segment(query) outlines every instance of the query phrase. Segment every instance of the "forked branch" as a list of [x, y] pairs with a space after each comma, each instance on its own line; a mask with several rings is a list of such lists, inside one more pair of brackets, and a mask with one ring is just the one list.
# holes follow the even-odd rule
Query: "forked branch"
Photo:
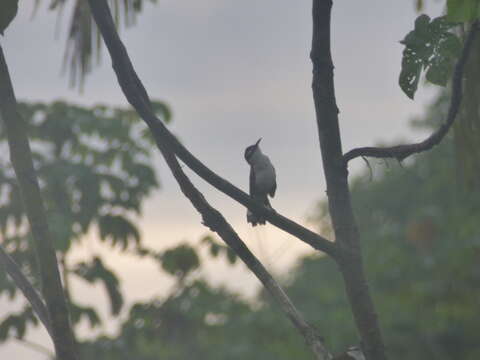
[[[317, 333], [305, 320], [279, 285], [268, 272], [258, 259], [250, 251], [221, 213], [210, 205], [203, 196], [195, 187], [183, 171], [172, 148], [172, 138], [177, 148], [181, 146], [152, 112], [148, 95], [134, 71], [125, 49], [115, 30], [108, 6], [104, 0], [89, 0], [93, 15], [102, 33], [109, 49], [120, 84], [129, 101], [140, 114], [152, 131], [158, 147], [184, 194], [202, 216], [203, 224], [219, 235], [222, 239], [243, 261], [264, 285], [267, 290], [279, 305], [282, 310], [305, 339], [314, 354], [317, 360], [328, 360], [332, 357], [325, 348], [322, 339]], [[197, 160], [182, 146], [183, 152], [187, 154], [187, 160], [193, 161], [194, 169], [199, 167], [212, 174], [228, 188], [233, 189], [236, 196], [243, 199], [246, 195], [248, 206], [252, 202], [246, 194], [212, 172]], [[329, 247], [334, 245], [320, 237], [319, 243], [327, 242]], [[270, 217], [281, 217], [274, 212], [268, 211]], [[259, 206], [255, 203], [254, 209]], [[297, 227], [302, 227], [293, 223]], [[260, 206], [264, 210], [268, 210]]]
[[462, 88], [462, 84], [464, 69], [470, 53], [474, 39], [478, 30], [479, 25], [478, 20], [472, 24], [468, 34], [460, 57], [455, 66], [452, 77], [452, 93], [446, 121], [436, 131], [423, 141], [416, 143], [400, 145], [389, 147], [366, 147], [356, 148], [346, 153], [343, 157], [346, 162], [358, 157], [393, 158], [401, 161], [411, 155], [429, 150], [436, 145], [439, 144], [448, 132], [454, 122], [460, 107], [463, 93]]
[[112, 61], [112, 65], [115, 71], [120, 85], [128, 101], [135, 109], [148, 126], [158, 143], [166, 144], [170, 150], [200, 177], [214, 187], [232, 198], [252, 211], [262, 215], [272, 224], [305, 242], [314, 248], [324, 252], [335, 258], [338, 252], [335, 244], [321, 236], [255, 201], [247, 194], [229, 182], [212, 171], [184, 147], [153, 112], [150, 106], [148, 94], [135, 71], [125, 48], [116, 31], [108, 5], [104, 0], [89, 0], [92, 13], [110, 54]]
[[303, 316], [296, 308], [287, 295], [262, 264], [248, 248], [235, 231], [219, 211], [212, 207], [190, 181], [181, 168], [174, 154], [162, 144], [158, 142], [158, 146], [181, 189], [185, 196], [190, 200], [192, 204], [201, 215], [203, 220], [203, 224], [219, 235], [222, 239], [241, 259], [262, 283], [268, 292], [280, 307], [283, 312], [304, 338], [317, 360], [330, 360], [331, 356], [324, 346], [322, 338], [313, 327], [306, 322]]

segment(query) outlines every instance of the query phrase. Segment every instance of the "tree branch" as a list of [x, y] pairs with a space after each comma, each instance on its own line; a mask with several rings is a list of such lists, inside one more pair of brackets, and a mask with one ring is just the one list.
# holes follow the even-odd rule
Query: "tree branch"
[[203, 224], [219, 235], [222, 239], [242, 260], [261, 282], [272, 297], [280, 307], [283, 312], [304, 338], [317, 360], [330, 360], [331, 356], [324, 346], [322, 337], [305, 320], [303, 316], [296, 308], [287, 295], [262, 264], [248, 248], [235, 231], [219, 211], [212, 207], [190, 181], [181, 168], [174, 154], [161, 143], [157, 143], [167, 163], [179, 185], [184, 195], [190, 200], [192, 204], [201, 215], [203, 220]]
[[55, 354], [54, 354], [47, 348], [42, 345], [22, 338], [16, 337], [13, 338], [20, 343], [22, 345], [32, 350], [42, 354], [48, 357], [48, 359], [53, 359], [55, 358]]
[[182, 145], [156, 116], [151, 109], [147, 92], [137, 75], [129, 58], [128, 54], [115, 29], [114, 23], [107, 3], [103, 0], [89, 0], [93, 16], [99, 28], [112, 59], [112, 65], [115, 71], [120, 85], [128, 101], [135, 109], [148, 126], [158, 143], [165, 143], [175, 154], [180, 159], [200, 177], [215, 188], [229, 196], [252, 211], [261, 215], [272, 224], [305, 242], [314, 248], [335, 257], [338, 252], [335, 244], [321, 236], [255, 201], [247, 194], [208, 168]]
[[[308, 324], [280, 286], [272, 277], [261, 263], [249, 249], [219, 211], [212, 207], [184, 173], [174, 153], [170, 148], [170, 141], [164, 142], [165, 135], [157, 131], [153, 131], [157, 145], [184, 194], [201, 215], [203, 220], [203, 224], [219, 235], [222, 239], [242, 260], [263, 284], [273, 298], [277, 302], [284, 313], [305, 339], [317, 360], [328, 360], [332, 357], [325, 348], [322, 339], [313, 327]], [[127, 56], [129, 66], [123, 69], [123, 73], [117, 73], [119, 80], [123, 76], [126, 81], [122, 87], [125, 93], [133, 95], [132, 104], [140, 104], [140, 108], [151, 118], [151, 111], [148, 96], [136, 75]], [[113, 25], [108, 7], [104, 1], [91, 0], [90, 4], [97, 24], [106, 20], [102, 16], [108, 17], [108, 24]], [[151, 123], [145, 120], [151, 129], [158, 129], [154, 125], [161, 122], [155, 116], [155, 120]], [[233, 188], [243, 196], [242, 191], [217, 176], [220, 179]], [[128, 56], [115, 32], [116, 39], [123, 50], [123, 55]], [[96, 12], [99, 2], [103, 3], [101, 7], [104, 13]], [[130, 87], [136, 83], [141, 86], [136, 90]], [[115, 55], [111, 52], [115, 70]], [[110, 27], [110, 31], [115, 31], [114, 27]], [[168, 130], [164, 130], [169, 134]]]
[[0, 45], [0, 114], [5, 126], [10, 152], [10, 158], [16, 174], [22, 197], [22, 201], [25, 208], [33, 237], [33, 242], [39, 269], [42, 286], [42, 293], [47, 306], [57, 358], [64, 360], [77, 360], [74, 344], [73, 333], [70, 325], [69, 314], [63, 291], [51, 235], [48, 225], [37, 179], [35, 172], [27, 134], [27, 126], [17, 110], [17, 104], [2, 47]]
[[478, 30], [479, 24], [477, 20], [472, 24], [466, 39], [461, 55], [456, 64], [452, 77], [452, 92], [451, 99], [446, 120], [439, 128], [427, 138], [421, 142], [410, 144], [400, 145], [389, 147], [366, 147], [356, 148], [346, 153], [343, 157], [344, 161], [347, 162], [357, 157], [363, 156], [381, 158], [395, 158], [400, 161], [413, 154], [429, 150], [433, 147], [441, 142], [451, 127], [458, 113], [462, 99], [462, 84], [464, 69], [475, 37]]
[[14, 282], [16, 286], [20, 289], [25, 297], [29, 302], [33, 309], [51, 337], [53, 338], [53, 333], [49, 321], [47, 309], [41, 297], [22, 272], [20, 268], [16, 263], [4, 250], [0, 243], [0, 264], [8, 274]]
[[354, 317], [356, 325], [362, 340], [363, 349], [368, 360], [385, 360], [386, 356], [382, 336], [368, 285], [364, 274], [360, 238], [352, 207], [348, 179], [347, 163], [343, 161], [341, 140], [333, 77], [333, 64], [330, 47], [330, 32], [332, 0], [313, 0], [312, 16], [313, 20], [313, 29], [311, 58], [313, 65], [312, 87], [323, 168], [327, 186], [328, 205], [337, 244], [339, 248], [339, 255], [336, 260], [343, 277], [348, 298]]

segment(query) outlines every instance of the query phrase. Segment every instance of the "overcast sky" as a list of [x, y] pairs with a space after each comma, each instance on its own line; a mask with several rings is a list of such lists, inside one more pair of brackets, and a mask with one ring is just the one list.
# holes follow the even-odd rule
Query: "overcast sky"
[[[244, 148], [263, 136], [262, 148], [276, 166], [279, 190], [272, 204], [277, 211], [303, 224], [314, 203], [324, 196], [325, 188], [311, 93], [311, 63], [309, 59], [311, 36], [311, 1], [264, 0], [260, 1], [206, 0], [202, 1], [162, 0], [156, 5], [147, 4], [136, 26], [121, 33], [136, 68], [152, 98], [164, 100], [172, 107], [174, 116], [173, 130], [188, 148], [214, 170], [247, 191], [249, 169], [243, 158]], [[411, 139], [420, 136], [409, 131], [409, 121], [420, 113], [434, 92], [433, 88], [420, 90], [415, 102], [410, 101], [397, 86], [402, 48], [399, 42], [412, 27], [415, 16], [413, 1], [383, 0], [359, 1], [335, 0], [332, 18], [332, 40], [337, 100], [339, 106], [344, 151], [356, 146], [363, 146], [400, 139]], [[84, 94], [68, 87], [68, 81], [61, 73], [66, 27], [54, 40], [56, 16], [46, 11], [46, 0], [35, 18], [31, 20], [32, 2], [22, 1], [16, 20], [7, 30], [2, 41], [18, 99], [52, 101], [61, 98], [75, 103], [89, 105], [100, 102], [112, 105], [127, 105], [118, 85], [105, 50], [102, 64], [87, 78]], [[163, 187], [147, 203], [140, 225], [146, 244], [158, 250], [182, 240], [196, 241], [206, 230], [200, 223], [200, 218], [187, 200], [183, 198], [159, 156], [156, 163]], [[253, 230], [245, 222], [245, 209], [192, 176], [209, 201], [221, 210], [251, 248], [275, 272], [282, 275], [300, 253], [310, 251], [307, 247], [269, 225]], [[125, 259], [95, 243], [93, 233], [90, 244], [78, 248], [76, 258], [96, 252], [108, 255], [106, 262], [120, 273], [129, 300], [146, 299], [167, 289], [170, 281], [164, 276], [160, 276], [154, 264]], [[231, 269], [215, 261], [208, 265], [205, 274], [215, 283], [221, 283], [228, 277], [233, 280], [235, 289], [250, 294], [257, 281], [241, 266]], [[42, 359], [42, 355], [12, 343], [0, 346], [0, 359]], [[89, 288], [77, 283], [73, 292], [81, 301], [107, 306], [100, 287]], [[36, 331], [31, 338], [51, 347], [44, 333]], [[0, 298], [0, 316], [10, 309], [5, 299]], [[428, 13], [435, 17], [441, 9], [429, 4]], [[355, 172], [362, 168], [361, 161], [352, 163]]]

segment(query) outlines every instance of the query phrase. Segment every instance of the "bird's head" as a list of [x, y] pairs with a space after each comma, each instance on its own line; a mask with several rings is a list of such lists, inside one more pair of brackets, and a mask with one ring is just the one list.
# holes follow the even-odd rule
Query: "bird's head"
[[250, 165], [252, 157], [253, 156], [255, 152], [259, 150], [259, 144], [262, 139], [261, 137], [254, 145], [248, 146], [245, 150], [244, 156], [246, 160]]

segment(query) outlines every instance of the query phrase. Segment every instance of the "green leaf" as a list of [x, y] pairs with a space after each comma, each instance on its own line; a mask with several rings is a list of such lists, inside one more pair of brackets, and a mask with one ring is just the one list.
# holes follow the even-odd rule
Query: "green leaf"
[[73, 239], [73, 225], [72, 218], [67, 214], [56, 212], [51, 212], [47, 214], [48, 225], [53, 235], [55, 245], [55, 249], [64, 253], [68, 250], [70, 246]]
[[183, 278], [187, 275], [192, 271], [196, 269], [200, 266], [200, 260], [194, 248], [187, 244], [182, 244], [171, 249], [164, 251], [160, 258], [162, 268], [167, 272], [180, 278]]
[[77, 265], [74, 271], [74, 273], [81, 277], [90, 283], [93, 283], [97, 281], [101, 281], [105, 287], [108, 296], [110, 301], [110, 309], [112, 315], [118, 315], [123, 305], [123, 298], [119, 288], [119, 280], [113, 272], [105, 267], [102, 261], [99, 257], [95, 257], [91, 262], [83, 262]]
[[423, 0], [416, 0], [416, 6], [415, 4], [416, 10], [417, 12], [422, 11], [424, 6], [424, 4]]
[[205, 235], [200, 241], [200, 243], [209, 247], [209, 251], [212, 257], [216, 258], [220, 254], [226, 257], [228, 262], [232, 265], [237, 261], [237, 256], [233, 250], [229, 247], [224, 245], [219, 244], [211, 235]]
[[101, 321], [95, 309], [91, 307], [86, 306], [82, 306], [71, 302], [70, 305], [70, 313], [72, 318], [72, 322], [75, 324], [82, 320], [85, 317], [91, 328], [97, 327], [101, 322]]
[[169, 124], [172, 118], [172, 113], [170, 107], [164, 102], [160, 102], [162, 101], [154, 100], [156, 101], [152, 101], [152, 108], [155, 114], [162, 120], [166, 123]]
[[0, 3], [0, 34], [4, 36], [4, 31], [15, 17], [17, 13], [18, 9], [18, 0], [2, 0]]
[[98, 223], [100, 234], [101, 240], [111, 239], [113, 246], [118, 244], [125, 250], [128, 246], [131, 240], [138, 244], [140, 240], [140, 235], [135, 225], [123, 216], [119, 215], [104, 215], [99, 218]]
[[231, 265], [234, 265], [236, 263], [237, 257], [236, 253], [230, 248], [228, 247], [226, 250], [227, 258]]
[[419, 15], [415, 21], [415, 31], [421, 34], [422, 34], [426, 35], [428, 32], [428, 27], [430, 22], [430, 18], [428, 15], [425, 14]]
[[401, 88], [404, 92], [409, 98], [413, 99], [418, 86], [419, 81], [422, 68], [422, 64], [415, 58], [415, 54], [408, 50], [404, 50], [402, 62], [402, 67], [401, 72], [399, 78], [399, 84]]
[[432, 20], [426, 15], [420, 15], [415, 22], [415, 28], [405, 36], [401, 42], [405, 47], [402, 58], [402, 65], [399, 80], [399, 84], [404, 93], [410, 98], [413, 99], [419, 83], [422, 71], [426, 71], [426, 79], [431, 83], [442, 86], [446, 85], [451, 74], [455, 61], [461, 50], [461, 43], [458, 37], [449, 31], [457, 24], [446, 21], [445, 17], [436, 18]]
[[38, 320], [36, 319], [30, 306], [26, 306], [23, 310], [17, 313], [11, 314], [4, 318], [0, 325], [0, 342], [7, 340], [12, 331], [15, 332], [15, 336], [20, 338], [24, 337], [27, 325], [30, 322], [34, 324], [38, 324]]
[[447, 17], [449, 21], [458, 22], [464, 22], [471, 21], [479, 17], [479, 13], [480, 7], [479, 8], [480, 0], [447, 0]]

